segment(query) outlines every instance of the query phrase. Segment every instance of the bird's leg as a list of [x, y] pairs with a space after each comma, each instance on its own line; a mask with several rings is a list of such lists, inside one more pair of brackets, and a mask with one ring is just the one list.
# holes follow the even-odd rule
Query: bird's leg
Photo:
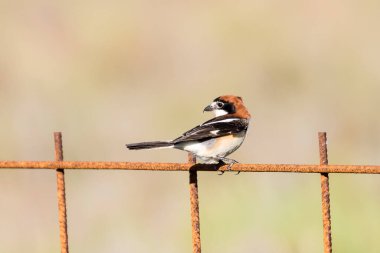
[[239, 162], [233, 159], [222, 157], [224, 158], [219, 158], [226, 164], [228, 164], [227, 170], [230, 171], [233, 165]]
[[[218, 157], [209, 157], [195, 156], [206, 163], [204, 164], [215, 164], [216, 168], [220, 168], [218, 167], [222, 166], [227, 164], [220, 158]], [[224, 173], [224, 171], [218, 171], [218, 175], [223, 175]]]
[[[226, 163], [220, 159], [219, 160], [218, 165], [222, 166], [225, 165], [226, 165]], [[223, 175], [225, 171], [218, 171], [218, 175]]]
[[[233, 165], [239, 162], [235, 160], [230, 158], [222, 157], [218, 157], [219, 161], [221, 161], [225, 164], [228, 164], [227, 170], [230, 171], [231, 171]], [[225, 172], [223, 171], [220, 172], [222, 173], [218, 175], [221, 175]], [[240, 172], [239, 170], [238, 173], [236, 174], [237, 176]]]

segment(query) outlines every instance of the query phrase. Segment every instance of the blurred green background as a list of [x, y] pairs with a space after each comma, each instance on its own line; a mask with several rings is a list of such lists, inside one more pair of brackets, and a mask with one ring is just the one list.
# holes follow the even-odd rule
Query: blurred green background
[[[125, 149], [124, 143], [173, 138], [212, 116], [201, 112], [204, 107], [218, 95], [233, 94], [242, 96], [253, 117], [250, 130], [243, 146], [231, 157], [243, 163], [292, 163], [315, 164], [319, 162], [317, 131], [328, 132], [329, 163], [334, 164], [380, 164], [379, 102], [380, 86], [380, 1], [374, 1], [176, 1], [132, 0], [124, 1], [0, 1], [0, 160], [54, 160], [53, 131], [63, 131], [65, 160], [185, 162], [187, 154], [174, 150], [132, 152]], [[191, 252], [188, 174], [183, 172], [111, 171], [66, 171], [69, 239], [70, 252], [158, 252]], [[320, 183], [319, 174], [242, 173], [238, 175], [201, 172], [199, 178], [202, 248], [204, 252], [233, 253], [259, 252], [267, 253], [322, 252], [322, 229]], [[55, 171], [43, 170], [0, 170], [0, 252], [59, 252]], [[380, 177], [376, 175], [342, 175], [330, 175], [333, 243], [334, 252], [380, 252]]]

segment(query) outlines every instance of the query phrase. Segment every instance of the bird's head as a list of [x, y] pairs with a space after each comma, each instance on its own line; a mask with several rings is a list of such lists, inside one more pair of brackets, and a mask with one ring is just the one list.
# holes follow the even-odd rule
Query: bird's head
[[246, 118], [250, 118], [250, 115], [248, 111], [244, 105], [243, 102], [242, 98], [238, 96], [228, 95], [226, 95], [215, 98], [211, 104], [204, 108], [204, 111], [213, 111], [216, 117], [226, 115], [228, 114], [237, 116], [238, 117]]

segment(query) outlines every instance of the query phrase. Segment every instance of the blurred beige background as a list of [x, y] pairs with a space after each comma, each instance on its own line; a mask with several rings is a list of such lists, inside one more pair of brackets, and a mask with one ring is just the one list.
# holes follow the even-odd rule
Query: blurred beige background
[[[0, 11], [0, 160], [54, 160], [53, 131], [63, 131], [65, 160], [186, 162], [186, 154], [173, 150], [131, 152], [125, 149], [124, 143], [172, 138], [212, 116], [201, 111], [215, 97], [225, 94], [235, 94], [243, 97], [253, 116], [251, 128], [245, 143], [232, 157], [243, 163], [319, 163], [317, 131], [327, 131], [329, 143], [329, 160], [331, 164], [380, 164], [379, 102], [380, 86], [380, 2], [376, 1], [156, 1], [2, 1]], [[67, 171], [66, 175], [70, 252], [112, 253], [131, 252], [191, 252], [188, 173], [116, 171]], [[259, 252], [266, 253], [322, 252], [322, 230], [319, 175], [255, 173], [235, 175], [203, 172], [199, 174], [202, 248], [204, 252], [233, 253]], [[55, 172], [44, 170], [0, 170], [0, 252], [59, 252]], [[376, 175], [331, 175], [332, 227], [334, 252], [380, 252], [380, 200], [380, 177]]]

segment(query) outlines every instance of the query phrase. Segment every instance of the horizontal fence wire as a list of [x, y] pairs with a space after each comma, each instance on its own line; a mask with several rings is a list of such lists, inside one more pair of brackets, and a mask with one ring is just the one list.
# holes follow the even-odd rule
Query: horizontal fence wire
[[[83, 161], [0, 161], [0, 169], [69, 169], [73, 170], [78, 169], [92, 169], [96, 170], [100, 169], [121, 170], [140, 170], [163, 171], [188, 171], [192, 170], [203, 171], [228, 171], [228, 166], [226, 165], [220, 166], [212, 164], [173, 163], [134, 162], [125, 162]], [[334, 165], [304, 164], [306, 165], [298, 164], [234, 164], [231, 169], [231, 171], [239, 172], [279, 172], [302, 173], [343, 173], [366, 174], [380, 174], [380, 165]]]

